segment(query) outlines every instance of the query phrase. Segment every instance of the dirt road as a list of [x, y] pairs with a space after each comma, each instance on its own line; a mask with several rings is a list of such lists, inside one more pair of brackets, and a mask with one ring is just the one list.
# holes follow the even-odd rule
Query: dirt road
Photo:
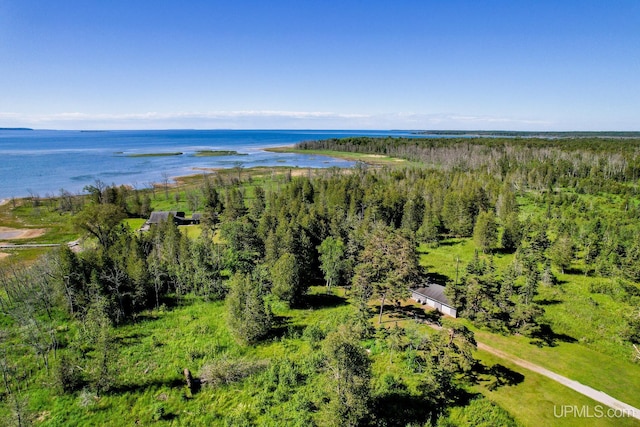
[[517, 365], [529, 370], [545, 376], [590, 398], [611, 408], [622, 411], [626, 414], [640, 420], [640, 409], [634, 407], [616, 399], [603, 392], [599, 391], [573, 380], [555, 373], [535, 364], [508, 354], [482, 343], [478, 342], [477, 345], [478, 349], [492, 354], [498, 357], [509, 361]]
[[[492, 354], [500, 358], [511, 362], [519, 366], [547, 377], [571, 389], [613, 409], [619, 410], [628, 415], [640, 420], [640, 409], [634, 407], [616, 399], [601, 391], [596, 390], [583, 384], [560, 375], [538, 365], [516, 357], [481, 342], [477, 342], [478, 349]], [[443, 329], [439, 326], [432, 323], [425, 323], [429, 326], [438, 330]]]

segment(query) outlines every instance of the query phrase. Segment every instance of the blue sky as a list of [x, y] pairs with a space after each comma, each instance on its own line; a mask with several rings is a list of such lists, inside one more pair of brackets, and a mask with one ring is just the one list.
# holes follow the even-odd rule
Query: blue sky
[[368, 129], [640, 130], [640, 1], [518, 1], [312, 1], [178, 1], [0, 0], [0, 127], [20, 126], [67, 129], [251, 128]]

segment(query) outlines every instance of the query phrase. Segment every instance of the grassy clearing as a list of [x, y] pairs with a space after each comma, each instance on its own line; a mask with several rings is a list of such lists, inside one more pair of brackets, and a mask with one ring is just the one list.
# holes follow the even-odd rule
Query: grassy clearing
[[44, 235], [25, 240], [16, 241], [16, 243], [62, 243], [74, 240], [78, 237], [78, 233], [74, 229], [73, 217], [71, 213], [61, 212], [57, 209], [57, 201], [53, 199], [44, 199], [36, 206], [26, 199], [16, 200], [15, 207], [10, 203], [0, 206], [0, 226], [31, 229], [36, 228], [42, 228], [46, 229]]
[[194, 239], [198, 238], [202, 233], [202, 226], [200, 225], [189, 225], [187, 226], [183, 226], [179, 228], [180, 231], [188, 236], [189, 238]]
[[[474, 385], [469, 388], [469, 393], [478, 393], [509, 412], [521, 425], [535, 427], [542, 425], [593, 426], [640, 426], [638, 420], [627, 418], [611, 418], [594, 420], [570, 417], [559, 419], [554, 416], [554, 405], [556, 405], [556, 413], [560, 413], [562, 405], [589, 407], [592, 414], [598, 406], [606, 411], [607, 407], [548, 378], [523, 368], [489, 353], [479, 350], [474, 353], [482, 364], [474, 371], [476, 380]], [[544, 366], [561, 374], [569, 376], [565, 370], [576, 376], [580, 372], [586, 372], [581, 378], [571, 378], [587, 384], [589, 380], [606, 382], [605, 386], [598, 388], [624, 401], [637, 407], [635, 390], [638, 390], [638, 378], [621, 378], [628, 374], [627, 366], [608, 356], [586, 349], [578, 349], [576, 354], [569, 348], [552, 348], [540, 349], [529, 344], [529, 340], [523, 337], [506, 337], [488, 333], [475, 328], [466, 321], [462, 320], [476, 335], [477, 340], [519, 357]], [[372, 341], [371, 354], [374, 360], [373, 368], [377, 378], [387, 375], [401, 377], [402, 366], [398, 356], [381, 350]], [[428, 325], [417, 324], [402, 311], [386, 310], [382, 325], [388, 328], [399, 326], [407, 329], [414, 328], [428, 332], [433, 331]], [[497, 364], [501, 365], [509, 369], [515, 380], [492, 390], [490, 385], [495, 377], [485, 370]], [[516, 354], [523, 349], [542, 352], [545, 357], [536, 357], [530, 353]], [[607, 368], [595, 376], [587, 374], [603, 364], [609, 364]], [[415, 377], [409, 377], [406, 384], [411, 392], [416, 387]], [[425, 307], [407, 300], [403, 305], [423, 309]], [[454, 419], [460, 408], [452, 408], [452, 415]], [[561, 366], [553, 361], [558, 358], [563, 359]], [[622, 384], [617, 387], [612, 383], [621, 380]], [[618, 395], [613, 394], [613, 388]]]
[[[638, 365], [594, 351], [578, 344], [562, 343], [556, 347], [539, 348], [530, 344], [530, 339], [522, 336], [503, 336], [478, 329], [462, 318], [457, 320], [474, 331], [476, 340], [518, 357], [532, 362], [565, 376], [602, 391], [635, 407], [639, 407], [640, 375], [631, 373], [639, 372]], [[579, 407], [588, 406], [592, 413], [598, 404], [606, 411], [607, 407], [548, 378], [523, 368], [489, 353], [480, 350], [475, 352], [475, 357], [479, 359], [484, 369], [499, 364], [520, 375], [520, 381], [491, 390], [489, 386], [493, 377], [481, 371], [476, 371], [477, 382], [469, 391], [473, 393], [479, 393], [506, 410], [525, 426], [555, 425], [582, 426], [588, 425], [617, 426], [640, 426], [640, 421], [628, 418], [620, 419], [616, 418], [589, 420], [582, 418], [557, 419], [554, 415], [554, 405], [574, 405]], [[430, 327], [426, 325], [416, 325], [413, 320], [407, 317], [404, 311], [386, 310], [382, 325], [388, 328], [398, 325], [404, 328], [417, 328], [430, 331]], [[399, 375], [400, 367], [393, 357], [386, 356], [375, 359], [374, 370], [380, 379], [384, 374]], [[403, 304], [412, 308], [425, 309], [422, 305], [406, 300]], [[416, 384], [408, 382], [410, 388]], [[375, 348], [371, 355], [377, 355]]]
[[515, 365], [488, 353], [478, 351], [475, 355], [486, 366], [491, 366], [499, 364], [522, 376], [521, 382], [513, 385], [503, 385], [492, 391], [488, 387], [487, 379], [480, 376], [478, 384], [474, 386], [471, 390], [481, 393], [487, 398], [505, 409], [515, 417], [517, 421], [524, 425], [533, 427], [557, 425], [582, 427], [587, 426], [639, 426], [640, 422], [632, 418], [608, 418], [588, 419], [570, 416], [559, 418], [555, 415], [562, 415], [562, 405], [566, 405], [589, 408], [592, 415], [599, 406], [606, 411], [607, 407], [596, 402], [548, 378]]
[[[72, 395], [59, 394], [50, 387], [38, 387], [30, 394], [29, 411], [42, 419], [42, 425], [132, 425], [137, 423], [147, 425], [155, 422], [159, 411], [164, 414], [160, 421], [189, 425], [224, 425], [227, 419], [248, 410], [260, 425], [265, 423], [277, 412], [286, 413], [286, 403], [270, 408], [271, 414], [261, 414], [254, 411], [258, 391], [250, 379], [231, 385], [204, 388], [192, 395], [187, 391], [182, 372], [187, 367], [197, 378], [203, 365], [214, 359], [226, 358], [249, 360], [269, 360], [274, 361], [288, 357], [298, 361], [312, 353], [310, 345], [299, 338], [300, 332], [310, 323], [333, 329], [351, 310], [340, 297], [325, 298], [313, 289], [310, 309], [291, 310], [278, 303], [273, 304], [273, 310], [280, 322], [271, 339], [254, 347], [239, 346], [231, 337], [226, 327], [223, 302], [210, 303], [194, 300], [172, 310], [151, 311], [142, 316], [139, 322], [115, 329], [116, 339], [119, 344], [117, 367], [118, 386], [108, 394], [98, 397], [79, 392]], [[0, 418], [9, 419], [9, 413], [0, 413]], [[68, 331], [69, 338], [74, 332]]]
[[[297, 417], [298, 405], [312, 404], [306, 398], [325, 386], [322, 375], [311, 376], [290, 395], [281, 395], [261, 389], [264, 375], [259, 372], [233, 384], [212, 387], [204, 386], [193, 395], [185, 386], [183, 371], [187, 367], [198, 379], [204, 366], [214, 360], [266, 361], [272, 364], [288, 358], [293, 363], [305, 363], [317, 352], [301, 335], [306, 326], [313, 324], [326, 331], [343, 323], [352, 310], [340, 289], [332, 296], [325, 295], [323, 287], [311, 288], [307, 309], [291, 309], [272, 300], [272, 309], [278, 320], [278, 325], [271, 338], [254, 347], [239, 346], [233, 339], [226, 328], [224, 302], [210, 303], [191, 298], [175, 309], [154, 310], [144, 313], [136, 323], [115, 329], [115, 337], [119, 346], [116, 358], [118, 386], [100, 397], [83, 390], [70, 395], [58, 393], [47, 378], [41, 375], [31, 382], [28, 406], [31, 417], [39, 420], [39, 424], [46, 426], [77, 425], [102, 425], [106, 426], [164, 424], [169, 425], [235, 425], [248, 418], [251, 425], [303, 425]], [[420, 376], [408, 374], [399, 354], [372, 340], [367, 345], [371, 352], [375, 377], [374, 390], [382, 385], [384, 375], [392, 375], [401, 379], [414, 392]], [[427, 326], [401, 320], [403, 326], [420, 328], [432, 332]], [[64, 331], [61, 339], [70, 340], [76, 332], [73, 328]], [[8, 420], [10, 415], [6, 406], [0, 406], [0, 418]], [[393, 319], [391, 311], [386, 320]], [[463, 408], [455, 408], [457, 414]]]
[[504, 336], [477, 329], [468, 325], [475, 333], [477, 340], [503, 351], [541, 366], [574, 380], [606, 393], [635, 407], [640, 407], [640, 367], [636, 364], [610, 356], [575, 343], [560, 343], [553, 347], [538, 347], [530, 343], [530, 339], [522, 336]]
[[350, 153], [340, 151], [324, 150], [307, 150], [297, 149], [293, 147], [275, 147], [265, 149], [265, 151], [284, 153], [313, 154], [354, 161], [361, 161], [370, 165], [385, 166], [421, 166], [421, 163], [411, 162], [403, 159], [387, 156], [374, 154]]
[[139, 229], [143, 226], [146, 221], [146, 219], [142, 218], [128, 218], [123, 220], [123, 223], [129, 226], [131, 230], [135, 230], [134, 231]]
[[[435, 280], [440, 282], [447, 281], [455, 282], [456, 276], [460, 279], [465, 275], [465, 266], [472, 260], [477, 248], [471, 238], [451, 238], [443, 240], [437, 248], [432, 248], [424, 244], [420, 244], [417, 251], [420, 255], [420, 263]], [[488, 263], [491, 258], [494, 264], [497, 269], [502, 269], [509, 265], [513, 259], [513, 255], [500, 253], [498, 252], [490, 256], [480, 253], [480, 258], [485, 259]]]
[[9, 254], [9, 256], [0, 259], [0, 265], [5, 264], [11, 263], [12, 264], [31, 263], [35, 261], [40, 257], [50, 251], [56, 248], [25, 248], [23, 249], [2, 249], [1, 252]]
[[[72, 219], [70, 214], [61, 214], [50, 207], [46, 206], [34, 207], [30, 205], [25, 201], [21, 201], [17, 207], [8, 211], [2, 219], [2, 225], [10, 227], [29, 229], [38, 228], [46, 228], [47, 232], [42, 236], [29, 240], [29, 242], [48, 243], [55, 239], [65, 238], [69, 236], [73, 235], [73, 226]], [[26, 240], [22, 243], [29, 243]]]
[[[631, 362], [632, 348], [620, 338], [624, 325], [620, 317], [631, 308], [607, 295], [589, 293], [589, 284], [595, 281], [608, 280], [577, 275], [559, 275], [561, 285], [553, 287], [541, 286], [537, 299], [545, 308], [545, 321], [549, 323], [557, 338], [555, 347], [538, 347], [532, 344], [530, 339], [522, 336], [504, 336], [474, 327], [470, 322], [460, 319], [474, 331], [478, 340], [515, 356], [532, 362], [558, 373], [602, 391], [633, 406], [640, 407], [640, 365]], [[460, 260], [458, 264], [459, 276], [463, 276], [465, 266], [473, 258], [474, 246], [470, 239], [451, 239], [434, 249], [420, 246], [421, 264], [427, 267], [429, 273], [436, 279], [454, 281], [456, 276], [456, 259]], [[514, 255], [495, 255], [494, 262], [499, 270], [505, 267]]]
[[613, 279], [594, 277], [587, 277], [577, 274], [568, 275], [558, 274], [561, 285], [556, 287], [542, 287], [538, 299], [545, 305], [545, 320], [553, 325], [554, 332], [565, 335], [574, 339], [579, 343], [591, 349], [611, 356], [621, 360], [630, 360], [633, 350], [630, 344], [621, 338], [626, 327], [625, 316], [633, 310], [632, 306], [609, 295], [590, 293], [591, 286], [603, 283], [611, 283]]

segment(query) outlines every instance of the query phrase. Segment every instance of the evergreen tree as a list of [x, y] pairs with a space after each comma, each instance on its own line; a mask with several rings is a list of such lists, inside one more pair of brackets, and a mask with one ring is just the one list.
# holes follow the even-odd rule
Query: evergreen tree
[[385, 300], [389, 299], [397, 301], [408, 297], [410, 288], [415, 282], [417, 277], [418, 265], [414, 244], [397, 232], [386, 227], [378, 226], [369, 236], [364, 248], [359, 257], [360, 262], [356, 267], [353, 282], [354, 287], [366, 288], [371, 287], [373, 295], [377, 296], [381, 302], [378, 322], [381, 323]]
[[512, 212], [507, 215], [503, 222], [503, 232], [501, 238], [501, 245], [504, 250], [512, 252], [516, 250], [520, 245], [522, 238], [522, 225], [518, 218], [518, 214]]
[[403, 207], [402, 228], [414, 233], [418, 230], [423, 223], [423, 220], [425, 208], [424, 198], [419, 194], [413, 192], [409, 197]]
[[549, 249], [548, 254], [551, 260], [561, 271], [564, 275], [565, 269], [570, 268], [574, 255], [574, 246], [570, 236], [564, 235], [558, 238]]
[[640, 345], [640, 311], [637, 310], [626, 318], [627, 325], [623, 335], [626, 340], [636, 345]]
[[249, 214], [254, 221], [258, 221], [264, 212], [266, 207], [266, 202], [265, 193], [264, 189], [260, 186], [256, 186], [254, 189], [254, 197], [250, 205]]
[[506, 221], [509, 216], [513, 214], [517, 214], [519, 210], [516, 195], [514, 192], [510, 183], [505, 182], [499, 195], [496, 204], [496, 209], [497, 215], [502, 221]]
[[425, 207], [422, 222], [416, 233], [416, 238], [420, 241], [428, 244], [433, 247], [437, 247], [439, 242], [442, 225], [436, 213], [436, 209], [432, 204], [428, 207]]
[[109, 308], [108, 303], [105, 298], [98, 296], [92, 303], [88, 310], [83, 322], [81, 331], [82, 341], [90, 346], [94, 351], [93, 356], [94, 356], [88, 371], [91, 383], [98, 395], [107, 392], [114, 385], [115, 381], [116, 368], [114, 364], [115, 360], [116, 343], [113, 337], [112, 325], [108, 314]]
[[247, 213], [247, 209], [245, 205], [244, 195], [242, 191], [234, 187], [227, 190], [225, 194], [224, 213], [225, 220], [230, 221], [236, 220], [243, 216]]
[[493, 212], [487, 212], [483, 211], [478, 215], [473, 233], [474, 240], [477, 246], [485, 253], [489, 252], [496, 246], [498, 237], [497, 226]]
[[230, 280], [229, 286], [230, 290], [226, 300], [226, 314], [227, 324], [234, 337], [240, 342], [244, 344], [253, 344], [266, 336], [271, 329], [273, 320], [270, 310], [266, 305], [260, 287], [253, 284], [251, 278], [247, 275], [236, 273]]
[[291, 306], [299, 303], [305, 291], [302, 287], [296, 257], [287, 251], [274, 263], [270, 270], [272, 285], [271, 291], [275, 296], [284, 301]]
[[203, 223], [212, 230], [220, 220], [220, 216], [223, 212], [224, 208], [222, 201], [218, 192], [210, 181], [210, 180], [205, 177], [205, 181], [201, 189], [204, 199]]
[[322, 344], [322, 353], [324, 357], [324, 365], [328, 380], [330, 400], [325, 409], [323, 416], [324, 421], [331, 426], [360, 426], [368, 416], [371, 397], [370, 386], [371, 372], [370, 361], [364, 349], [358, 345], [356, 337], [348, 333], [345, 328], [341, 329], [328, 335]]

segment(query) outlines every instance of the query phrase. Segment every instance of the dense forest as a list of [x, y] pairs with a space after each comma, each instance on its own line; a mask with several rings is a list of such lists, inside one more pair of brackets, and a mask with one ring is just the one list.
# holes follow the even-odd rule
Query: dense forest
[[626, 183], [635, 183], [640, 176], [640, 139], [575, 138], [561, 139], [526, 138], [369, 138], [354, 137], [301, 143], [296, 146], [304, 150], [333, 150], [359, 153], [380, 154], [407, 159], [447, 171], [477, 171], [509, 182], [517, 188], [536, 190], [544, 190], [553, 187], [572, 188], [578, 193], [592, 194], [598, 190], [618, 194], [634, 194], [635, 186], [620, 185]]
[[[589, 291], [609, 295], [635, 309], [624, 318], [622, 342], [632, 358], [632, 344], [640, 344], [640, 206], [637, 195], [640, 172], [640, 140], [588, 139], [447, 138], [440, 139], [351, 138], [301, 143], [298, 149], [333, 150], [400, 157], [420, 164], [414, 167], [373, 168], [361, 163], [349, 170], [332, 169], [299, 175], [283, 174], [268, 185], [240, 174], [232, 179], [206, 177], [186, 195], [193, 210], [203, 212], [202, 232], [195, 238], [181, 231], [171, 219], [144, 232], [130, 229], [125, 218], [148, 216], [155, 198], [169, 199], [169, 189], [152, 194], [98, 183], [88, 187], [85, 198], [59, 197], [51, 208], [72, 213], [77, 231], [85, 236], [81, 251], [75, 252], [64, 246], [29, 264], [0, 263], [0, 323], [0, 368], [3, 374], [2, 413], [18, 425], [29, 425], [48, 407], [34, 390], [49, 387], [72, 399], [89, 400], [78, 411], [89, 408], [92, 400], [128, 392], [141, 380], [124, 374], [122, 365], [142, 363], [131, 356], [125, 357], [127, 345], [118, 331], [148, 322], [155, 316], [194, 303], [216, 310], [238, 353], [195, 349], [173, 387], [179, 389], [185, 405], [208, 392], [245, 384], [252, 389], [243, 411], [205, 422], [233, 425], [517, 425], [503, 409], [468, 392], [478, 375], [474, 333], [465, 324], [438, 316], [414, 315], [415, 322], [403, 327], [388, 321], [390, 313], [398, 313], [409, 297], [411, 287], [434, 281], [443, 283], [459, 314], [475, 326], [502, 334], [528, 337], [535, 346], [553, 345], [554, 335], [538, 295], [541, 289], [563, 289], [558, 277], [566, 273], [604, 279]], [[475, 252], [450, 278], [437, 274], [420, 263], [419, 246], [433, 251], [454, 239], [472, 240]], [[345, 306], [339, 319], [292, 328], [281, 313], [316, 313], [319, 301]], [[278, 340], [306, 343], [295, 352], [257, 357], [235, 357]], [[205, 420], [175, 413], [156, 403], [146, 415], [156, 421]], [[75, 411], [43, 419], [53, 425], [69, 423]], [[393, 361], [393, 372], [381, 374], [378, 358]], [[492, 371], [495, 388], [506, 382], [503, 370]], [[497, 255], [509, 256], [506, 265], [496, 266]], [[151, 351], [165, 344], [153, 341]]]

